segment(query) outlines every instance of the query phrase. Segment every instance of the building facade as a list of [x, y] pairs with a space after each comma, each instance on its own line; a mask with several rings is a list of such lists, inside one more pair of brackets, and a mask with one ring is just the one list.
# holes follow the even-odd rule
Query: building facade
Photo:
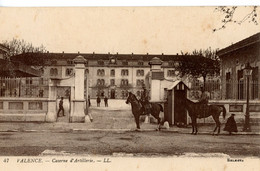
[[222, 95], [222, 99], [226, 99], [245, 100], [246, 98], [246, 76], [244, 72], [245, 67], [248, 62], [252, 68], [252, 74], [250, 77], [250, 88], [249, 96], [251, 100], [255, 100], [260, 99], [260, 92], [259, 88], [260, 88], [259, 84], [260, 76], [259, 70], [260, 66], [260, 33], [256, 33], [258, 34], [253, 35], [234, 44], [218, 51], [217, 55], [221, 58], [221, 71]]
[[[104, 97], [106, 96], [111, 99], [125, 99], [128, 95], [128, 90], [134, 93], [140, 98], [144, 85], [149, 91], [150, 71], [150, 67], [149, 63], [153, 57], [158, 57], [162, 62], [162, 68], [164, 75], [164, 80], [173, 81], [177, 79], [177, 74], [176, 67], [183, 58], [192, 57], [188, 55], [166, 55], [162, 54], [158, 55], [142, 54], [101, 54], [90, 53], [86, 54], [80, 54], [82, 56], [86, 59], [86, 65], [85, 73], [87, 78], [85, 87], [88, 87], [88, 94], [91, 98], [95, 98], [98, 96]], [[57, 79], [66, 79], [72, 77], [74, 73], [74, 68], [73, 59], [80, 53], [59, 53], [29, 54], [28, 53], [13, 57], [12, 60], [26, 63], [26, 58], [44, 58], [45, 66], [43, 70], [43, 77]]]

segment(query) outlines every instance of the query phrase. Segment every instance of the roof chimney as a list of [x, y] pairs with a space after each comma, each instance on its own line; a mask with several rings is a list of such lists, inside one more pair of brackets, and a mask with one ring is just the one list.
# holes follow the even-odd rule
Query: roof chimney
[[92, 53], [95, 54], [95, 52]]
[[134, 54], [135, 53], [132, 53], [132, 57]]
[[146, 54], [149, 55], [149, 53]]
[[118, 51], [117, 54], [118, 56]]
[[107, 53], [110, 54], [110, 52]]
[[78, 53], [79, 54], [80, 54], [79, 50]]
[[161, 54], [164, 55], [164, 53]]

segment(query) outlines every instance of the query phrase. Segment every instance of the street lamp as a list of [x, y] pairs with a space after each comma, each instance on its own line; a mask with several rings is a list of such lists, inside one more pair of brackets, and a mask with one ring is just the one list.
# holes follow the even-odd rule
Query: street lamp
[[249, 63], [249, 61], [244, 69], [244, 73], [247, 78], [247, 101], [245, 120], [243, 131], [248, 132], [252, 131], [251, 130], [250, 125], [249, 119], [250, 121], [249, 108], [249, 79], [252, 73], [252, 68]]

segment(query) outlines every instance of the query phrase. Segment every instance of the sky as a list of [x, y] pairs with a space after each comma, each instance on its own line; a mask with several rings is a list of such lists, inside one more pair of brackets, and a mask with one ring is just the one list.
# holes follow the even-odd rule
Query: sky
[[[260, 18], [258, 17], [258, 25], [246, 22], [241, 25], [233, 24], [228, 24], [226, 28], [213, 33], [212, 29], [221, 27], [221, 21], [224, 17], [219, 12], [214, 11], [215, 7], [64, 7], [18, 8], [14, 8], [0, 7], [0, 43], [6, 40], [12, 40], [13, 38], [22, 39], [36, 46], [44, 45], [49, 52], [82, 53], [115, 53], [128, 54], [132, 53], [139, 54], [162, 54], [174, 54], [182, 52], [191, 52], [195, 49], [205, 49], [209, 47], [213, 49], [226, 47], [234, 43], [250, 36], [256, 33], [260, 32]], [[235, 15], [238, 19], [243, 17], [250, 11], [251, 7], [239, 7]], [[258, 13], [260, 16], [260, 10], [258, 7]]]

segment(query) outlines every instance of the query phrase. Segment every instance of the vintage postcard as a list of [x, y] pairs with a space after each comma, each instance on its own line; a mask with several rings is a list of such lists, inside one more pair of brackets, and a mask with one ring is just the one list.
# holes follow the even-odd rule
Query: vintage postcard
[[59, 170], [207, 170], [259, 170], [260, 126], [260, 6], [236, 6], [172, 7], [30, 7], [0, 7], [0, 157], [0, 170], [29, 170], [49, 168]]

